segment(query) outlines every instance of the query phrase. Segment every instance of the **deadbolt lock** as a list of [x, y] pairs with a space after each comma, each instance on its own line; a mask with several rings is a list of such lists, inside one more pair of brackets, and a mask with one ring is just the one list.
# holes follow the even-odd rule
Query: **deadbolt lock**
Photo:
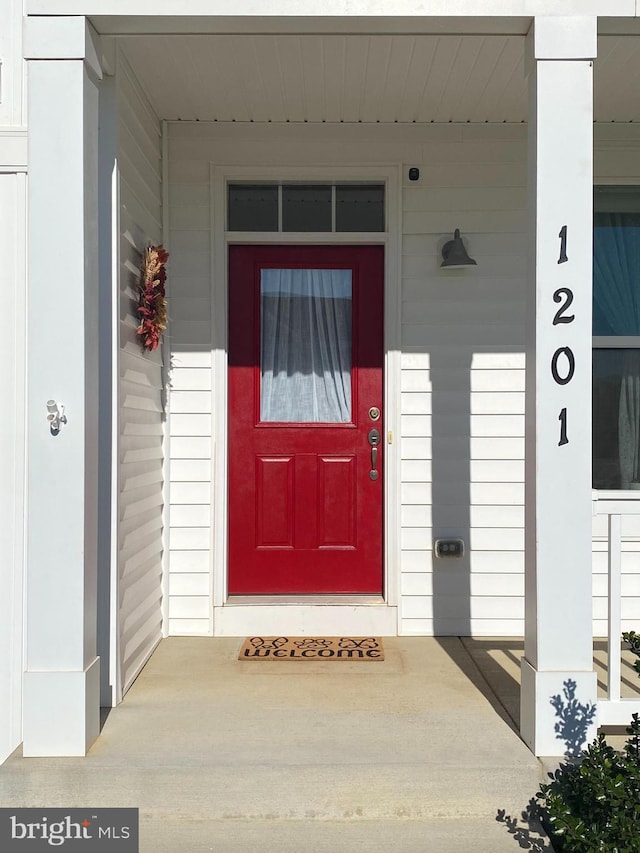
[[380, 417], [380, 410], [379, 408], [374, 406], [369, 409], [369, 416], [372, 421], [377, 421]]

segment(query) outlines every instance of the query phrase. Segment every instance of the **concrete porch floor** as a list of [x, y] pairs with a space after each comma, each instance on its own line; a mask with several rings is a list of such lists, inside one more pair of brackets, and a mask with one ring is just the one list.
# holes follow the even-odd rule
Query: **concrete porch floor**
[[119, 707], [110, 711], [99, 738], [85, 759], [24, 759], [18, 749], [0, 769], [1, 806], [132, 806], [140, 808], [140, 851], [232, 852], [335, 853], [390, 850], [400, 853], [445, 853], [472, 850], [476, 853], [514, 853], [523, 846], [496, 817], [499, 809], [514, 817], [535, 851], [551, 849], [520, 819], [542, 776], [541, 766], [517, 735], [519, 660], [521, 643], [453, 638], [384, 638], [385, 662], [238, 662], [239, 639], [171, 638], [162, 642]]

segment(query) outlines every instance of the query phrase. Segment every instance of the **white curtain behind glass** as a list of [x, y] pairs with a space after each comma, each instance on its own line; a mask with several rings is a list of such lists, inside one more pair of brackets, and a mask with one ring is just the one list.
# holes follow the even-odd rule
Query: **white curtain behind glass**
[[[640, 215], [635, 213], [596, 213], [594, 219], [594, 278], [593, 333], [597, 336], [640, 336]], [[626, 349], [623, 353], [618, 414], [618, 451], [620, 471], [620, 488], [626, 489], [640, 480], [640, 359], [638, 351]]]
[[268, 422], [351, 422], [351, 341], [352, 287], [350, 270], [313, 269], [262, 269], [261, 277], [261, 421]]

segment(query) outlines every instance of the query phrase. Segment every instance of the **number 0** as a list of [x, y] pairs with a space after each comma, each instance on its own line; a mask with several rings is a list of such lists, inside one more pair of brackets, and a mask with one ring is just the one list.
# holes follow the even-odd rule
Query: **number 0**
[[[569, 383], [573, 377], [575, 370], [575, 358], [572, 350], [568, 347], [561, 347], [555, 351], [551, 361], [551, 370], [554, 381], [560, 385], [565, 385]], [[558, 361], [561, 355], [564, 355], [567, 360], [567, 370], [566, 375], [561, 376], [558, 370]]]

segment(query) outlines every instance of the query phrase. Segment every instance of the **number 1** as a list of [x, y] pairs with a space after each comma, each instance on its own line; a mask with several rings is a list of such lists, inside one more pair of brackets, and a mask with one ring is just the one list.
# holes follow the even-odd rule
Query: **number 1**
[[569, 261], [566, 253], [567, 237], [567, 227], [565, 224], [561, 229], [558, 236], [559, 236], [561, 242], [560, 251], [560, 256], [557, 263], [559, 264]]
[[567, 412], [566, 408], [563, 408], [560, 413], [559, 418], [561, 426], [560, 429], [560, 441], [558, 442], [558, 446], [562, 446], [568, 444], [569, 442], [567, 435]]

